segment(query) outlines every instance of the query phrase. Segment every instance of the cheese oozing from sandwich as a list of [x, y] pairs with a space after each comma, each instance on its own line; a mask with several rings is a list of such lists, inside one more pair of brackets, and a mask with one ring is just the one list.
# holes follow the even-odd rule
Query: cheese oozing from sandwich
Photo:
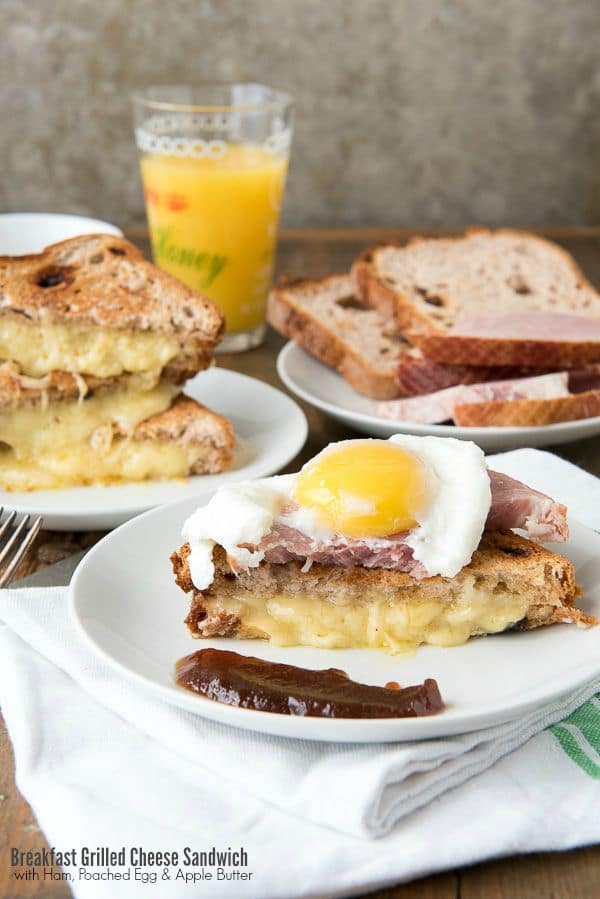
[[194, 466], [205, 460], [210, 450], [200, 445], [184, 445], [171, 440], [138, 440], [131, 438], [116, 437], [92, 448], [87, 444], [65, 447], [57, 451], [48, 450], [33, 459], [20, 460], [10, 448], [0, 449], [0, 483], [4, 489], [11, 491], [47, 490], [65, 487], [140, 481], [185, 478]]
[[450, 599], [430, 598], [391, 601], [389, 596], [370, 593], [368, 602], [344, 601], [339, 597], [334, 602], [306, 592], [265, 594], [264, 589], [241, 589], [238, 594], [223, 601], [220, 597], [207, 594], [201, 602], [210, 615], [214, 606], [238, 620], [246, 636], [267, 639], [277, 646], [306, 645], [324, 649], [361, 648], [382, 649], [391, 653], [411, 653], [420, 645], [453, 646], [462, 644], [472, 636], [502, 632], [523, 619], [529, 604], [529, 598], [507, 588], [491, 592], [472, 578], [464, 586], [461, 594]]
[[[51, 455], [56, 455], [80, 445], [87, 452], [90, 465], [93, 461], [90, 451], [95, 442], [97, 448], [102, 442], [102, 432], [108, 433], [115, 423], [120, 432], [126, 435], [144, 420], [167, 409], [178, 391], [177, 387], [166, 381], [161, 381], [154, 389], [142, 392], [124, 390], [90, 397], [77, 401], [51, 403], [43, 405], [9, 408], [0, 411], [0, 442], [8, 446], [16, 459], [26, 463]], [[0, 469], [0, 481], [4, 474], [4, 465]]]
[[0, 412], [0, 485], [7, 490], [35, 490], [101, 483], [186, 477], [194, 466], [202, 462], [210, 451], [208, 447], [169, 440], [134, 439], [134, 430], [141, 422], [168, 409], [178, 391], [177, 387], [166, 381], [161, 381], [152, 389], [143, 391], [127, 390], [91, 396], [85, 399], [6, 409]]
[[186, 521], [182, 534], [191, 546], [190, 569], [192, 581], [198, 590], [208, 589], [214, 577], [213, 546], [222, 545], [235, 566], [242, 569], [258, 566], [265, 556], [259, 543], [275, 527], [284, 526], [324, 546], [358, 540], [371, 551], [387, 550], [400, 534], [427, 575], [455, 576], [470, 560], [481, 538], [491, 503], [490, 481], [483, 453], [474, 443], [447, 438], [394, 435], [389, 441], [364, 439], [343, 441], [329, 446], [304, 466], [300, 473], [221, 487], [209, 502]]
[[16, 315], [3, 315], [0, 331], [0, 359], [16, 361], [25, 376], [42, 377], [52, 371], [60, 371], [80, 373], [106, 378], [120, 375], [126, 372], [139, 372], [161, 369], [179, 353], [179, 346], [175, 340], [166, 336], [148, 331], [119, 330], [72, 324], [33, 322]]

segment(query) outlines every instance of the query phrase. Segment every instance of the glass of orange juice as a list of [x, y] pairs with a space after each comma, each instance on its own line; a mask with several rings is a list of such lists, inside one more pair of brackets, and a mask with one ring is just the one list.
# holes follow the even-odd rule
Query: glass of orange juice
[[226, 333], [220, 351], [240, 351], [259, 345], [264, 336], [267, 293], [271, 284], [280, 211], [291, 145], [293, 105], [290, 95], [256, 83], [213, 82], [192, 86], [155, 87], [134, 98], [135, 128], [154, 262], [209, 298], [226, 314]]

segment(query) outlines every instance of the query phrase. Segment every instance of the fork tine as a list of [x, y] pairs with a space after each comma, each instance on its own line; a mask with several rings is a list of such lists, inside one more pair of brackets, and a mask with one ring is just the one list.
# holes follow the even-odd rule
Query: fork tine
[[5, 562], [10, 555], [14, 546], [19, 541], [24, 530], [30, 518], [29, 514], [26, 514], [18, 525], [0, 553], [0, 566]]
[[[16, 517], [16, 512], [12, 511], [8, 516], [6, 520], [0, 527], [0, 542], [5, 534], [12, 524]], [[0, 517], [3, 511], [3, 506], [0, 510]]]
[[[6, 568], [0, 575], [0, 588], [6, 586], [10, 583], [19, 564], [29, 550], [37, 536], [43, 524], [43, 518], [37, 517], [33, 522], [31, 527]], [[12, 544], [17, 533], [22, 532], [23, 524], [30, 518], [27, 514], [7, 546]], [[4, 556], [6, 550], [6, 546], [0, 558], [0, 564]]]

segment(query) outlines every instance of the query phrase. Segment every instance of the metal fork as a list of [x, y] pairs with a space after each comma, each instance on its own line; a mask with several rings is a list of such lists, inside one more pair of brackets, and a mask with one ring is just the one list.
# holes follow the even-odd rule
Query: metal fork
[[[8, 586], [13, 579], [19, 564], [31, 549], [43, 523], [43, 519], [39, 516], [35, 518], [29, 527], [30, 515], [26, 514], [11, 534], [11, 530], [16, 518], [16, 511], [11, 511], [6, 519], [0, 526], [0, 588]], [[4, 512], [4, 507], [0, 507], [0, 521]]]

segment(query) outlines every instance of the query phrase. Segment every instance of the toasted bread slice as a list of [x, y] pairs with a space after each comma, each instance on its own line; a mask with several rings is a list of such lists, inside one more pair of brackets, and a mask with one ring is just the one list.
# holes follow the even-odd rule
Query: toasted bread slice
[[217, 547], [214, 552], [216, 575], [210, 589], [200, 592], [194, 588], [189, 567], [190, 547], [186, 543], [171, 558], [177, 584], [192, 600], [186, 622], [193, 637], [216, 636], [269, 639], [281, 645], [303, 644], [330, 648], [355, 647], [378, 647], [392, 652], [407, 651], [423, 643], [446, 646], [463, 643], [471, 636], [503, 631], [512, 627], [531, 628], [562, 621], [588, 627], [596, 621], [576, 608], [575, 601], [579, 593], [570, 561], [510, 531], [486, 532], [470, 563], [454, 578], [433, 577], [417, 580], [407, 573], [373, 568], [346, 568], [315, 563], [307, 572], [300, 561], [275, 564], [264, 563], [233, 577], [224, 551]]
[[366, 250], [354, 263], [352, 274], [359, 297], [372, 306], [397, 319], [401, 329], [442, 333], [454, 327], [460, 318], [485, 315], [502, 316], [517, 312], [551, 312], [576, 314], [591, 318], [600, 318], [600, 296], [590, 284], [567, 251], [545, 239], [526, 232], [509, 229], [490, 230], [477, 227], [468, 230], [464, 236], [452, 238], [413, 238], [405, 246], [385, 245]]
[[79, 400], [0, 410], [0, 486], [8, 490], [31, 490], [154, 479], [183, 478], [190, 474], [216, 473], [228, 469], [233, 457], [234, 437], [231, 425], [226, 419], [187, 397], [176, 396], [176, 388], [164, 379], [153, 389], [142, 393], [127, 390], [100, 392]]
[[126, 240], [107, 235], [86, 235], [52, 245], [39, 254], [19, 257], [0, 257], [0, 360], [12, 360], [18, 363], [22, 374], [39, 378], [55, 370], [109, 378], [130, 372], [165, 370], [170, 379], [179, 383], [209, 364], [213, 350], [223, 332], [223, 316], [210, 301], [145, 260], [140, 250]]
[[356, 298], [350, 278], [346, 275], [330, 275], [319, 280], [285, 279], [271, 291], [268, 303], [268, 321], [280, 333], [293, 340], [321, 361], [334, 368], [360, 393], [376, 399], [391, 399], [405, 395], [396, 378], [400, 358], [410, 353], [411, 348], [400, 336], [393, 322], [387, 321], [377, 312], [369, 309]]
[[[352, 272], [358, 295], [362, 300], [385, 315], [396, 319], [403, 335], [422, 350], [427, 358], [447, 364], [552, 367], [570, 367], [600, 361], [600, 296], [584, 276], [570, 255], [558, 245], [529, 233], [507, 229], [493, 231], [474, 227], [459, 238], [415, 238], [404, 246], [388, 245], [367, 250], [355, 262]], [[524, 341], [503, 326], [516, 316], [542, 313], [549, 318], [544, 321], [538, 317], [539, 331]], [[574, 340], [565, 337], [556, 315], [582, 318], [592, 323], [593, 336], [583, 324]], [[481, 333], [481, 328], [470, 329], [468, 322], [475, 317], [485, 320], [493, 335]]]
[[589, 418], [600, 416], [600, 390], [591, 390], [564, 396], [506, 401], [501, 400], [454, 405], [452, 415], [455, 424], [461, 426], [485, 427], [489, 426], [504, 427], [542, 426], [562, 422]]

